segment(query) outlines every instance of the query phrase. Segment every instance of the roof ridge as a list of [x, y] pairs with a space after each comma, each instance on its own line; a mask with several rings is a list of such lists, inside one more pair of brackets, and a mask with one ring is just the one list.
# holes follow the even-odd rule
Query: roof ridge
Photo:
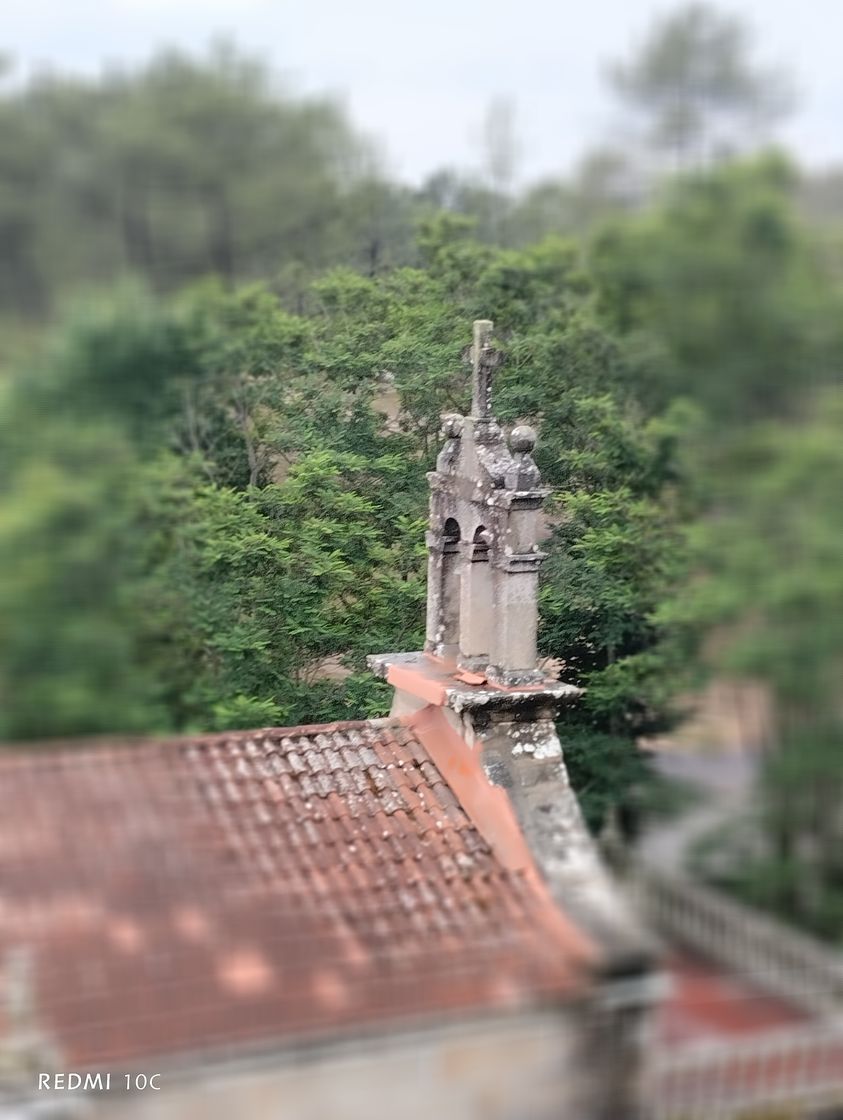
[[217, 739], [243, 735], [266, 734], [300, 735], [374, 727], [395, 726], [401, 725], [401, 720], [397, 717], [386, 716], [358, 719], [341, 720], [324, 723], [315, 723], [276, 727], [272, 726], [259, 728], [195, 734], [182, 737], [192, 740], [199, 739]]
[[289, 737], [331, 733], [337, 731], [356, 730], [403, 725], [398, 717], [385, 716], [362, 719], [285, 726], [236, 729], [216, 732], [191, 732], [152, 734], [122, 733], [104, 733], [88, 736], [42, 740], [24, 740], [0, 744], [0, 763], [24, 760], [30, 762], [39, 758], [45, 761], [61, 758], [78, 758], [87, 754], [121, 754], [130, 749], [186, 746], [194, 744], [223, 742], [254, 736], [269, 735]]
[[478, 754], [472, 751], [465, 740], [449, 722], [442, 709], [430, 705], [402, 719], [426, 751], [473, 827], [490, 846], [501, 868], [508, 874], [521, 876], [540, 904], [539, 914], [559, 947], [581, 967], [592, 968], [599, 956], [597, 947], [585, 930], [564, 912], [552, 895], [548, 884], [540, 871], [506, 789], [491, 782], [482, 765]]

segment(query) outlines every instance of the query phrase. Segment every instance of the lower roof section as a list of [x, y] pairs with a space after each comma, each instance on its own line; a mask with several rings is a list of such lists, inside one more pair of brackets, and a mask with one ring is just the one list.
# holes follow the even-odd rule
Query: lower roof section
[[15, 1008], [0, 1025], [0, 1045], [34, 1023], [64, 1068], [107, 1067], [157, 1054], [191, 1053], [310, 1038], [433, 1017], [540, 1005], [568, 1000], [589, 983], [592, 946], [557, 908], [514, 835], [488, 836], [488, 821], [474, 821], [423, 745], [438, 729], [392, 719], [254, 731], [162, 741], [151, 740], [0, 754], [0, 964], [17, 993]]

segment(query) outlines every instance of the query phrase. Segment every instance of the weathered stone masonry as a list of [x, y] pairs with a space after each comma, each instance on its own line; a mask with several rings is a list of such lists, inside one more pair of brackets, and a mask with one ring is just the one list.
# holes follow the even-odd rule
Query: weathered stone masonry
[[472, 410], [469, 416], [448, 416], [443, 424], [446, 442], [430, 475], [430, 501], [427, 633], [425, 651], [452, 667], [480, 673], [490, 681], [509, 686], [540, 682], [543, 676], [536, 666], [537, 596], [538, 576], [543, 557], [538, 540], [542, 504], [549, 491], [541, 486], [540, 474], [531, 455], [537, 437], [529, 426], [517, 426], [511, 433], [509, 447], [491, 410], [492, 377], [499, 358], [491, 342], [492, 322], [479, 320], [474, 326], [473, 363], [474, 370]]

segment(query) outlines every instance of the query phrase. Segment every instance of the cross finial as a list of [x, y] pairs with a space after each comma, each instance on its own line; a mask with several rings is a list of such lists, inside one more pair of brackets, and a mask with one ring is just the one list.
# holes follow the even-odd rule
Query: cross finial
[[472, 350], [473, 372], [473, 390], [471, 415], [476, 418], [491, 418], [491, 398], [493, 373], [496, 365], [496, 353], [490, 344], [494, 323], [488, 320], [476, 320], [473, 325], [473, 345]]

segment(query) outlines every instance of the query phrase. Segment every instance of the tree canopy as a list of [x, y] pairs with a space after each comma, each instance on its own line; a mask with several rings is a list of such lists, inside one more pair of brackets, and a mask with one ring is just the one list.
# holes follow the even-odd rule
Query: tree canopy
[[644, 41], [628, 60], [615, 63], [608, 73], [618, 95], [644, 118], [645, 140], [657, 151], [672, 153], [678, 166], [703, 163], [756, 146], [760, 137], [791, 108], [793, 93], [788, 76], [773, 67], [761, 65], [752, 59], [750, 30], [741, 19], [706, 2], [691, 0], [661, 17], [653, 25]]
[[[595, 734], [637, 775], [636, 736], [667, 726], [669, 686], [662, 672], [663, 629], [650, 616], [678, 574], [676, 484], [685, 414], [650, 410], [632, 388], [632, 372], [616, 342], [597, 319], [592, 281], [575, 246], [554, 240], [524, 251], [494, 249], [476, 242], [462, 223], [446, 216], [430, 224], [418, 238], [423, 267], [398, 269], [376, 278], [340, 269], [309, 286], [299, 315], [260, 285], [228, 293], [219, 285], [201, 285], [173, 302], [129, 289], [95, 314], [82, 314], [61, 328], [43, 369], [29, 369], [11, 385], [8, 407], [23, 432], [25, 415], [61, 417], [48, 425], [56, 456], [39, 440], [11, 462], [0, 541], [12, 553], [50, 539], [37, 569], [20, 571], [0, 599], [5, 735], [17, 737], [111, 729], [207, 727], [259, 722], [305, 722], [384, 710], [386, 692], [362, 672], [366, 653], [419, 646], [423, 627], [426, 472], [436, 455], [441, 413], [468, 405], [470, 375], [462, 362], [473, 317], [494, 316], [508, 360], [496, 407], [505, 421], [532, 420], [541, 426], [540, 464], [554, 489], [553, 548], [543, 595], [542, 651], [567, 660], [566, 675], [587, 686], [587, 701], [566, 730], [595, 824], [622, 788], [585, 747]], [[56, 478], [57, 496], [27, 500], [29, 479], [46, 471]], [[58, 468], [82, 439], [93, 459], [79, 458], [70, 478]], [[66, 495], [81, 512], [62, 521], [56, 508]], [[42, 616], [25, 613], [35, 595], [51, 608]], [[102, 708], [103, 662], [109, 666], [109, 705]]]

